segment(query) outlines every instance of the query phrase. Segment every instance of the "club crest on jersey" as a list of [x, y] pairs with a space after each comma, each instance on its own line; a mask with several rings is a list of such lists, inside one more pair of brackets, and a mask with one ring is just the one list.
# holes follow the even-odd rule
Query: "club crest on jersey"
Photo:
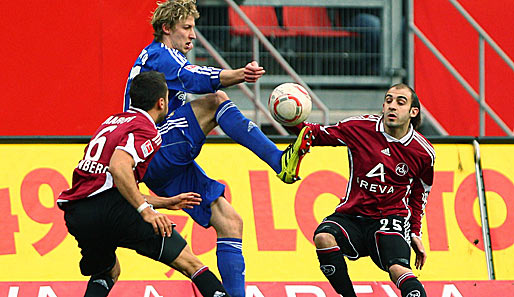
[[151, 141], [149, 140], [148, 140], [142, 144], [141, 147], [144, 157], [145, 158], [149, 156], [150, 154], [154, 152], [154, 149]]
[[402, 162], [402, 163], [397, 164], [396, 169], [395, 167], [396, 174], [400, 176], [404, 176], [408, 173], [409, 169], [407, 165], [407, 164]]
[[185, 92], [181, 91], [179, 93], [178, 91], [176, 95], [175, 95], [177, 99], [178, 99], [185, 102], [187, 98], [187, 94]]

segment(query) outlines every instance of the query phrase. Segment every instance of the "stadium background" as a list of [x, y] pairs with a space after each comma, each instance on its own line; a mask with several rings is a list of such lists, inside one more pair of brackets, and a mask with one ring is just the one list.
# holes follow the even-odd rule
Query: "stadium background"
[[[152, 31], [148, 19], [155, 3], [151, 1], [128, 3], [124, 1], [51, 1], [46, 3], [10, 1], [4, 4], [0, 20], [3, 43], [0, 49], [5, 71], [2, 77], [2, 108], [0, 112], [0, 225], [0, 296], [80, 296], [87, 280], [78, 272], [79, 251], [73, 239], [66, 234], [61, 214], [55, 206], [55, 197], [70, 184], [72, 170], [82, 154], [85, 139], [108, 114], [120, 110], [126, 77], [135, 57], [150, 40]], [[462, 138], [432, 135], [437, 155], [435, 184], [431, 193], [424, 222], [424, 243], [430, 256], [425, 268], [415, 272], [424, 283], [430, 296], [512, 296], [514, 241], [510, 235], [514, 227], [514, 148], [512, 138], [479, 138], [492, 244], [495, 281], [489, 281], [475, 181], [475, 159], [472, 141], [479, 135], [478, 106], [419, 39], [415, 39], [415, 87], [424, 105], [451, 136], [469, 136]], [[245, 222], [244, 240], [247, 265], [247, 296], [336, 296], [317, 267], [311, 235], [317, 223], [334, 208], [343, 194], [348, 173], [345, 148], [314, 148], [302, 167], [303, 180], [293, 185], [283, 185], [262, 162], [246, 150], [221, 138], [213, 137], [198, 159], [209, 175], [227, 183], [232, 203]], [[474, 87], [478, 90], [478, 36], [446, 0], [414, 2], [415, 23], [439, 48]], [[187, 296], [195, 294], [190, 283], [181, 276], [126, 250], [120, 250], [122, 270], [121, 281], [112, 292], [112, 296]], [[514, 43], [510, 37], [512, 1], [499, 0], [492, 2], [459, 1], [510, 57], [514, 56]], [[513, 73], [486, 45], [486, 100], [513, 130], [514, 116], [511, 100]], [[348, 264], [360, 296], [400, 296], [385, 275], [367, 259]], [[214, 233], [200, 228], [180, 212], [172, 212], [173, 217], [196, 254], [211, 267], [215, 267]], [[506, 134], [487, 116], [485, 136], [502, 136]], [[343, 97], [356, 88], [327, 85]], [[360, 85], [360, 89], [385, 90], [385, 86], [379, 83], [370, 86]], [[232, 158], [220, 165], [219, 155], [231, 154]], [[408, 3], [394, 1], [404, 14]], [[275, 142], [286, 142], [288, 137], [276, 137]], [[407, 68], [405, 57], [401, 64]]]

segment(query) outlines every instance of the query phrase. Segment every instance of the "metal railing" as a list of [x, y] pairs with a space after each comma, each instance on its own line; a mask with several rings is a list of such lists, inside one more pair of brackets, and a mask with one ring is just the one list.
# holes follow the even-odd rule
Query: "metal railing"
[[264, 46], [271, 54], [273, 57], [290, 76], [293, 80], [304, 87], [308, 92], [311, 97], [314, 104], [322, 111], [324, 124], [327, 125], [329, 124], [329, 111], [325, 104], [321, 100], [304, 81], [289, 64], [278, 51], [271, 43], [253, 23], [245, 14], [233, 0], [224, 0], [242, 19], [248, 26], [254, 34], [253, 45], [253, 49], [254, 57], [258, 55], [259, 49], [257, 40], [261, 42]]
[[[451, 63], [424, 34], [414, 23], [413, 0], [409, 1], [409, 44], [410, 52], [413, 53], [414, 35], [418, 37], [423, 43], [455, 78], [479, 105], [479, 136], [485, 136], [485, 114], [486, 112], [507, 135], [513, 136], [514, 132], [509, 127], [493, 109], [486, 103], [485, 96], [485, 55], [484, 42], [487, 42], [514, 72], [514, 62], [508, 56], [487, 33], [471, 16], [456, 0], [448, 0], [477, 32], [479, 36], [479, 88], [478, 93], [470, 84], [458, 71]], [[413, 54], [411, 54], [409, 65], [409, 82], [412, 86], [414, 82]]]
[[[268, 39], [297, 73], [301, 75], [303, 80], [310, 85], [333, 87], [387, 87], [402, 80], [406, 76], [402, 55], [402, 0], [347, 0], [343, 1], [325, 0], [316, 1], [304, 0], [244, 0], [245, 13], [257, 7], [272, 7], [276, 13], [271, 12], [270, 18], [277, 18], [278, 24], [258, 24]], [[219, 51], [225, 59], [235, 65], [245, 63], [252, 51], [252, 32], [242, 19], [237, 20], [232, 15], [240, 16], [226, 0], [203, 0], [200, 6], [202, 16], [197, 26]], [[285, 11], [292, 6], [297, 9], [303, 7], [323, 8], [326, 15], [322, 18], [327, 20], [333, 25], [327, 30], [350, 33], [344, 37], [324, 36], [321, 31], [319, 36], [299, 33], [285, 36], [279, 34], [288, 31], [300, 31], [309, 30], [313, 33], [327, 28], [309, 24], [304, 27], [292, 27], [288, 24]], [[288, 74], [273, 59], [265, 50], [261, 56], [262, 64], [267, 64], [267, 75], [260, 80], [263, 85], [271, 85], [289, 78]]]
[[495, 275], [492, 249], [488, 215], [483, 173], [481, 163], [480, 145], [476, 138], [473, 142], [475, 162], [475, 176], [477, 188], [477, 194], [478, 196], [481, 219], [482, 235], [484, 243], [484, 248], [487, 268], [489, 279], [493, 280], [495, 279]]
[[[401, 0], [351, 0], [343, 1], [325, 0], [314, 2], [306, 0], [245, 0], [243, 4], [247, 6], [273, 6], [280, 20], [285, 6], [315, 6], [326, 8], [334, 30], [347, 31], [360, 38], [344, 37], [296, 36], [281, 38], [260, 31], [261, 27], [257, 27], [233, 0], [203, 0], [199, 6], [202, 10], [197, 26], [199, 46], [195, 48], [199, 64], [212, 65], [217, 63], [224, 68], [230, 65], [241, 65], [252, 59], [256, 60], [265, 67], [267, 74], [251, 87], [238, 86], [244, 98], [248, 97], [254, 106], [255, 117], [252, 119], [260, 126], [259, 115], [264, 112], [265, 117], [281, 135], [286, 133], [276, 126], [263, 105], [260, 96], [261, 87], [265, 89], [275, 86], [281, 82], [294, 81], [304, 86], [310, 94], [314, 105], [317, 109], [316, 117], [320, 117], [319, 123], [330, 124], [331, 110], [325, 105], [331, 103], [340, 106], [335, 94], [343, 87], [360, 88], [382, 88], [401, 81], [407, 73], [403, 69], [402, 51]], [[239, 26], [245, 25], [249, 34], [239, 35], [233, 34], [226, 14], [231, 11], [241, 19]], [[356, 16], [361, 14], [375, 16], [379, 23], [379, 27], [368, 25], [357, 27], [352, 25]], [[368, 41], [365, 37], [371, 31], [379, 35], [379, 43], [374, 47], [377, 51], [363, 48]], [[327, 102], [322, 102], [314, 90], [321, 87], [331, 90]], [[367, 67], [371, 64], [377, 66], [375, 71], [370, 71]], [[348, 46], [353, 49], [358, 48], [357, 52], [347, 51]], [[285, 28], [281, 22], [278, 30]], [[344, 97], [344, 90], [342, 94], [337, 96]], [[335, 20], [341, 21], [336, 24]]]
[[[238, 84], [239, 89], [252, 101], [256, 109], [262, 112], [266, 117], [271, 124], [277, 131], [281, 135], [288, 135], [289, 133], [278, 123], [273, 119], [268, 111], [259, 100], [259, 91], [254, 89], [253, 93], [246, 84]], [[233, 69], [204, 37], [199, 30], [196, 30], [197, 38], [204, 47], [215, 60], [225, 69]], [[260, 88], [256, 82], [256, 89]], [[256, 112], [256, 118], [258, 115]]]
[[[409, 47], [411, 51], [409, 67], [409, 79], [411, 86], [414, 81], [413, 51], [414, 35], [420, 39], [423, 43], [464, 88], [480, 106], [479, 114], [480, 128], [480, 136], [484, 136], [485, 132], [485, 112], [489, 115], [500, 127], [508, 136], [513, 136], [513, 133], [500, 117], [485, 101], [485, 55], [484, 46], [486, 41], [514, 72], [514, 64], [512, 60], [471, 16], [456, 0], [448, 0], [472, 26], [479, 35], [479, 88], [478, 92], [473, 88], [428, 38], [423, 33], [414, 23], [413, 0], [409, 1]], [[476, 138], [473, 143], [475, 154], [475, 171], [480, 210], [482, 231], [488, 276], [491, 280], [495, 279], [495, 275], [487, 209], [487, 202], [482, 172], [479, 141]]]

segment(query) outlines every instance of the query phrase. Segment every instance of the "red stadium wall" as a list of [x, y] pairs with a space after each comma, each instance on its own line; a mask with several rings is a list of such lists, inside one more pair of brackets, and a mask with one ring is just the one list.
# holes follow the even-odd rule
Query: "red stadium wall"
[[[3, 42], [0, 51], [4, 69], [1, 81], [2, 87], [0, 118], [0, 135], [91, 135], [96, 127], [106, 114], [121, 110], [124, 84], [132, 63], [139, 52], [152, 38], [152, 30], [148, 22], [156, 1], [129, 2], [117, 0], [105, 1], [37, 2], [30, 1], [4, 1], [0, 16], [0, 37]], [[452, 135], [478, 135], [478, 106], [466, 92], [420, 41], [416, 39], [416, 88], [423, 103]], [[472, 28], [447, 0], [418, 1], [414, 2], [416, 24], [466, 78], [474, 88], [478, 89], [478, 36]], [[513, 20], [510, 15], [514, 7], [514, 2], [509, 0], [483, 1], [461, 0], [462, 4], [510, 56], [514, 58], [514, 40], [510, 39]], [[514, 74], [490, 48], [486, 45], [486, 100], [512, 129], [514, 125], [514, 115], [510, 96], [514, 91]], [[505, 135], [489, 117], [486, 125], [487, 135]]]
[[139, 52], [152, 38], [152, 31], [149, 20], [156, 1], [144, 1], [130, 2], [117, 0], [111, 1], [56, 1], [42, 2], [30, 1], [4, 1], [0, 13], [0, 37], [2, 41], [0, 52], [3, 61], [2, 90], [2, 107], [0, 111], [0, 135], [91, 135], [105, 115], [122, 109], [123, 92], [128, 73]]
[[[415, 87], [422, 102], [451, 135], [469, 135], [474, 136], [479, 134], [478, 104], [474, 100], [419, 39], [415, 40]], [[478, 34], [473, 28], [448, 0], [434, 0], [430, 1], [419, 0], [415, 2], [415, 23], [418, 27], [461, 74], [478, 93], [479, 87], [479, 65]], [[485, 100], [498, 115], [504, 120], [511, 130], [514, 129], [514, 118], [512, 98], [514, 91], [514, 71], [508, 67], [490, 46], [486, 44], [485, 49]], [[485, 1], [459, 0], [459, 2], [509, 56], [514, 59], [514, 42], [512, 34], [514, 2], [509, 0]], [[506, 135], [501, 128], [487, 115], [486, 120], [486, 136], [502, 136]]]

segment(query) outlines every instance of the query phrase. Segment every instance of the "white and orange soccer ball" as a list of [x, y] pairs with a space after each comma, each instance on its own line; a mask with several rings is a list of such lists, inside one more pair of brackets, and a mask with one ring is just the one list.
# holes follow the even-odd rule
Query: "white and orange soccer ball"
[[268, 108], [272, 116], [276, 121], [285, 126], [294, 126], [306, 120], [309, 115], [310, 115], [312, 107], [312, 101], [307, 91], [301, 85], [294, 83], [283, 83], [275, 88], [271, 93], [268, 102]]

